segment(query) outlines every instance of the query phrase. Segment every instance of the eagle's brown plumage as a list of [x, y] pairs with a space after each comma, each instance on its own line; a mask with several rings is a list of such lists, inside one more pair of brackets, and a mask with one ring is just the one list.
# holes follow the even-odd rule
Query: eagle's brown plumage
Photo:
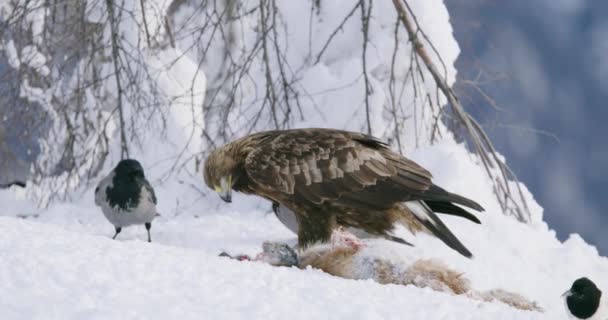
[[440, 220], [433, 211], [461, 216], [479, 223], [476, 217], [452, 203], [483, 211], [482, 207], [474, 201], [448, 192], [432, 183], [430, 173], [418, 164], [390, 150], [386, 144], [375, 138], [364, 134], [338, 130], [313, 128], [262, 132], [241, 138], [213, 151], [206, 160], [204, 174], [206, 184], [220, 193], [226, 201], [230, 201], [230, 189], [249, 194], [256, 194], [284, 206], [296, 214], [298, 225], [298, 241], [300, 246], [307, 246], [315, 242], [324, 242], [329, 240], [333, 229], [339, 225], [361, 229], [371, 234], [388, 237], [396, 223], [403, 223], [412, 231], [428, 230], [455, 250], [468, 257], [470, 253]]

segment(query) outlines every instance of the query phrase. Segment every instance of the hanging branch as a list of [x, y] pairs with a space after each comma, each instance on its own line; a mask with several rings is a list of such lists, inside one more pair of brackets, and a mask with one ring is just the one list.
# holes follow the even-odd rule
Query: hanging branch
[[117, 106], [119, 114], [121, 145], [121, 159], [129, 158], [129, 153], [125, 130], [125, 125], [122, 100], [123, 90], [121, 83], [119, 62], [120, 63], [118, 40], [118, 35], [114, 12], [113, 0], [106, 0], [107, 9], [110, 22], [111, 36], [112, 56], [113, 60], [117, 90]]
[[151, 39], [149, 31], [148, 26], [146, 15], [144, 0], [140, 0], [140, 6], [141, 8], [143, 21], [146, 38], [148, 47], [151, 47]]
[[367, 67], [367, 61], [366, 57], [367, 53], [367, 46], [369, 39], [369, 21], [371, 16], [372, 6], [373, 1], [368, 1], [368, 5], [366, 8], [365, 0], [360, 0], [359, 5], [361, 12], [361, 17], [363, 37], [362, 64], [363, 73], [364, 77], [365, 93], [365, 108], [366, 112], [367, 132], [369, 135], [373, 135], [370, 117], [370, 106], [369, 97], [373, 92], [371, 86], [369, 82], [369, 77]]
[[[520, 222], [530, 222], [530, 212], [519, 184], [516, 184], [519, 197], [519, 201], [514, 200], [512, 191], [509, 186], [509, 180], [518, 181], [516, 176], [511, 170], [499, 157], [491, 141], [483, 129], [475, 119], [469, 114], [464, 109], [458, 98], [448, 84], [444, 76], [441, 75], [436, 66], [431, 59], [424, 45], [418, 36], [421, 31], [420, 27], [414, 16], [413, 12], [405, 0], [392, 0], [399, 17], [407, 32], [416, 56], [421, 58], [436, 84], [447, 99], [458, 121], [464, 125], [466, 131], [469, 135], [470, 140], [473, 144], [476, 153], [480, 158], [488, 175], [492, 179], [495, 184], [494, 191], [503, 211], [509, 213], [517, 218]], [[496, 175], [494, 168], [498, 167], [500, 175]]]
[[361, 5], [361, 1], [356, 3], [356, 4], [349, 12], [344, 18], [338, 26], [339, 27], [335, 28], [326, 41], [322, 48], [317, 55], [315, 60], [313, 64], [314, 65], [318, 64], [320, 62], [323, 55], [331, 43], [333, 39], [337, 36], [340, 31], [342, 31], [344, 26], [349, 19], [353, 16], [355, 12]]
[[[260, 20], [262, 28], [261, 32], [262, 48], [263, 59], [265, 67], [266, 87], [266, 95], [264, 99], [264, 104], [268, 103], [270, 108], [274, 126], [278, 130], [280, 127], [277, 116], [277, 94], [275, 90], [275, 86], [273, 76], [272, 78], [271, 64], [269, 56], [269, 51], [267, 41], [269, 37], [270, 28], [275, 29], [275, 25], [268, 26], [269, 17], [266, 11], [267, 10], [266, 6], [270, 6], [269, 0], [260, 0]], [[275, 11], [275, 7], [270, 9]]]

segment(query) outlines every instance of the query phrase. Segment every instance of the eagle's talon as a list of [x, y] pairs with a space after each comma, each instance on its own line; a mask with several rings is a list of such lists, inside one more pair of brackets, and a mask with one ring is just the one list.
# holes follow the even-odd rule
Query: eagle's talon
[[340, 227], [332, 232], [331, 240], [331, 244], [333, 248], [346, 247], [351, 248], [355, 250], [359, 250], [365, 247], [367, 245], [353, 234], [345, 230], [341, 227]]

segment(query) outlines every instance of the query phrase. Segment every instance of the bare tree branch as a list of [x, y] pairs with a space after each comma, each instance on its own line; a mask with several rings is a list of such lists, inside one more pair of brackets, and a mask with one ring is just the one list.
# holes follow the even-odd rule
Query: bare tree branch
[[120, 77], [121, 74], [120, 69], [120, 58], [118, 42], [118, 34], [115, 17], [113, 0], [106, 0], [106, 5], [110, 22], [112, 49], [112, 57], [114, 66], [117, 91], [117, 108], [119, 113], [120, 131], [121, 158], [124, 159], [129, 157], [129, 150], [125, 130], [125, 123], [123, 111], [122, 96], [123, 98], [123, 90]]
[[[409, 38], [416, 53], [423, 61], [427, 69], [433, 77], [437, 85], [448, 100], [452, 109], [459, 120], [465, 127], [470, 137], [476, 152], [480, 157], [488, 175], [497, 183], [495, 191], [498, 200], [502, 207], [503, 211], [512, 213], [519, 221], [526, 222], [530, 222], [530, 212], [528, 208], [527, 203], [519, 184], [516, 184], [518, 190], [519, 200], [514, 198], [509, 186], [509, 179], [517, 181], [516, 176], [506, 164], [499, 158], [495, 149], [492, 143], [484, 131], [474, 118], [466, 112], [457, 97], [447, 83], [444, 76], [440, 74], [428, 53], [424, 45], [420, 40], [417, 35], [420, 28], [417, 23], [414, 25], [411, 20], [410, 16], [414, 16], [411, 9], [405, 0], [393, 0], [393, 3], [404, 26], [408, 33]], [[500, 174], [500, 179], [496, 177], [493, 168], [498, 167]]]
[[370, 111], [371, 113], [369, 98], [373, 93], [373, 90], [370, 84], [367, 68], [367, 60], [366, 56], [367, 52], [367, 47], [369, 39], [368, 37], [369, 31], [369, 22], [371, 15], [372, 5], [373, 1], [369, 0], [366, 7], [365, 0], [359, 0], [359, 7], [361, 11], [361, 15], [363, 38], [362, 63], [363, 73], [364, 77], [365, 93], [365, 105], [367, 128], [368, 135], [372, 135], [373, 133], [370, 116]]

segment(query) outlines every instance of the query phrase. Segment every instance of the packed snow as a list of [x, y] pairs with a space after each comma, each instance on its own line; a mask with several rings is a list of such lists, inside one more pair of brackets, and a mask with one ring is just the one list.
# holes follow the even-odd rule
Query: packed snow
[[[151, 245], [146, 242], [145, 228], [141, 226], [126, 228], [116, 240], [111, 240], [113, 228], [93, 204], [93, 193], [90, 189], [80, 201], [58, 204], [42, 212], [30, 206], [21, 189], [15, 188], [1, 192], [5, 215], [23, 214], [20, 218], [4, 217], [0, 219], [0, 307], [6, 319], [77, 318], [105, 319], [109, 318], [162, 319], [177, 317], [192, 319], [202, 317], [231, 319], [248, 318], [308, 318], [399, 319], [405, 316], [420, 319], [561, 319], [565, 316], [561, 295], [575, 279], [583, 275], [590, 277], [601, 287], [608, 282], [608, 261], [576, 235], [561, 244], [543, 222], [526, 226], [500, 214], [483, 198], [483, 179], [473, 179], [480, 182], [459, 188], [458, 179], [462, 172], [429, 167], [438, 174], [438, 182], [451, 190], [479, 199], [489, 210], [480, 216], [482, 226], [457, 219], [444, 219], [452, 229], [475, 254], [475, 259], [469, 260], [452, 251], [437, 239], [422, 235], [412, 239], [404, 231], [403, 236], [415, 244], [414, 248], [383, 241], [375, 244], [375, 254], [379, 257], [406, 264], [418, 258], [438, 258], [470, 278], [475, 289], [484, 290], [499, 288], [519, 293], [537, 302], [545, 309], [545, 313], [519, 311], [498, 302], [486, 303], [425, 289], [335, 278], [317, 270], [275, 267], [256, 262], [241, 262], [218, 257], [219, 252], [255, 254], [260, 251], [262, 241], [293, 241], [295, 236], [269, 212], [269, 205], [244, 196], [234, 196], [234, 205], [210, 206], [203, 200], [177, 215], [169, 209], [172, 205], [162, 187], [158, 187], [159, 201], [166, 211], [153, 222]], [[467, 167], [467, 154], [455, 147], [452, 151], [456, 165]], [[443, 146], [420, 151], [434, 158]]]
[[[369, 254], [396, 263], [410, 264], [419, 258], [435, 258], [464, 273], [476, 290], [505, 289], [535, 301], [544, 309], [543, 313], [517, 310], [499, 302], [485, 302], [411, 286], [381, 285], [370, 280], [350, 280], [334, 277], [317, 270], [275, 267], [259, 262], [241, 262], [217, 256], [222, 252], [256, 255], [264, 241], [294, 242], [296, 236], [276, 220], [269, 203], [253, 197], [234, 194], [232, 204], [226, 204], [206, 188], [192, 160], [177, 171], [174, 165], [207, 147], [198, 131], [213, 115], [201, 114], [204, 88], [221, 71], [213, 53], [199, 71], [199, 54], [190, 48], [198, 39], [193, 36], [177, 38], [177, 48], [165, 48], [146, 57], [145, 65], [155, 72], [156, 84], [172, 103], [168, 118], [150, 114], [150, 126], [141, 129], [132, 156], [140, 161], [157, 193], [159, 214], [152, 224], [152, 243], [147, 243], [145, 226], [127, 227], [112, 241], [114, 230], [94, 204], [93, 191], [101, 176], [87, 184], [77, 177], [63, 177], [72, 186], [64, 201], [47, 202], [50, 183], [0, 191], [0, 319], [259, 319], [348, 319], [566, 319], [566, 314], [560, 295], [569, 288], [573, 280], [583, 276], [593, 279], [600, 288], [608, 288], [608, 258], [600, 256], [594, 247], [575, 234], [562, 244], [542, 219], [543, 211], [523, 185], [522, 189], [532, 214], [529, 225], [502, 214], [489, 180], [478, 159], [452, 137], [441, 123], [442, 138], [434, 144], [427, 143], [437, 110], [421, 113], [413, 99], [414, 91], [403, 90], [402, 103], [413, 107], [405, 117], [400, 150], [433, 173], [435, 184], [479, 202], [487, 212], [476, 214], [482, 222], [481, 226], [453, 217], [440, 216], [453, 232], [474, 253], [474, 259], [466, 259], [435, 238], [422, 234], [415, 237], [400, 229], [395, 234], [416, 245], [411, 247], [380, 240], [371, 240]], [[361, 76], [361, 26], [358, 12], [340, 31], [319, 64], [311, 65], [304, 53], [309, 52], [309, 29], [294, 26], [314, 20], [312, 50], [316, 53], [356, 1], [321, 1], [320, 17], [309, 18], [310, 7], [291, 1], [277, 1], [283, 20], [293, 24], [282, 41], [289, 41], [288, 60], [301, 71], [300, 84], [310, 96], [302, 105], [304, 117], [292, 121], [291, 126], [331, 127], [362, 131], [365, 121], [362, 103], [364, 88]], [[388, 98], [389, 69], [396, 17], [390, 2], [375, 1], [368, 61], [370, 68], [372, 125], [374, 134], [382, 138], [393, 130], [386, 117], [385, 103]], [[456, 71], [452, 65], [459, 52], [451, 33], [447, 11], [441, 0], [408, 0], [446, 63], [446, 77], [453, 83]], [[265, 76], [258, 57], [247, 88], [242, 94], [238, 111], [257, 110], [262, 89], [254, 84]], [[175, 13], [175, 30], [188, 31], [205, 22], [205, 13], [186, 6]], [[256, 20], [244, 14], [236, 36], [244, 48], [251, 44], [255, 36]], [[232, 112], [227, 118], [235, 136], [242, 134], [248, 117]], [[112, 148], [101, 175], [105, 175], [121, 158], [117, 146]], [[398, 77], [405, 77], [410, 50], [399, 51]], [[49, 99], [47, 94], [34, 87], [23, 86], [24, 95], [31, 99]], [[115, 140], [118, 135], [115, 119], [107, 113], [107, 134]], [[4, 45], [15, 65], [23, 55], [10, 42]], [[88, 20], [97, 21], [104, 16], [105, 8], [91, 8]], [[168, 2], [158, 0], [149, 11], [164, 12]], [[151, 12], [147, 19], [155, 31], [161, 24]], [[426, 74], [424, 85], [434, 93], [430, 75]], [[138, 23], [124, 23], [124, 34]], [[45, 151], [55, 152], [58, 146], [48, 145]], [[141, 35], [128, 34], [136, 44]], [[219, 48], [211, 47], [209, 52], [221, 54]], [[85, 145], [92, 148], [95, 141], [85, 141]], [[190, 98], [184, 98], [183, 92], [190, 90]], [[253, 4], [245, 1], [243, 11]]]
[[[252, 238], [265, 236], [269, 232], [264, 227], [278, 229], [275, 222], [258, 214], [251, 217], [217, 218], [180, 221], [181, 227], [162, 222], [155, 233], [157, 242], [148, 245], [144, 239], [132, 236], [117, 242], [99, 234], [69, 231], [64, 228], [41, 223], [4, 218], [0, 219], [0, 248], [3, 253], [0, 265], [0, 307], [4, 319], [192, 319], [284, 319], [402, 319], [406, 317], [425, 319], [541, 319], [536, 313], [516, 311], [502, 304], [481, 303], [461, 297], [455, 297], [425, 289], [392, 285], [380, 285], [371, 281], [356, 281], [339, 279], [315, 270], [301, 270], [293, 268], [279, 268], [259, 263], [240, 262], [218, 257], [212, 245], [203, 248], [209, 241], [225, 247], [233, 243], [232, 248], [250, 245], [251, 237], [243, 237], [244, 230], [250, 230]], [[189, 244], [202, 248], [185, 248], [176, 246], [182, 233], [202, 234]], [[257, 226], [247, 228], [243, 220]], [[239, 230], [233, 225], [246, 227]]]

